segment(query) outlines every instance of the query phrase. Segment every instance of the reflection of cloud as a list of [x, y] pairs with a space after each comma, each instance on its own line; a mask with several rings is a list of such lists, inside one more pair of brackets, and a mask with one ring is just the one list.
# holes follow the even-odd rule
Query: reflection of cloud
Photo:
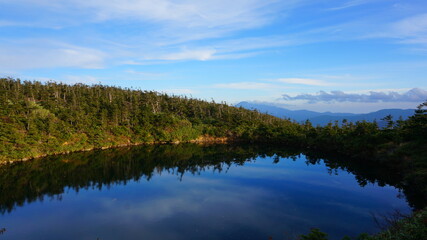
[[344, 210], [352, 214], [359, 215], [363, 216], [367, 218], [372, 217], [372, 216], [369, 211], [367, 211], [364, 207], [352, 204], [353, 203], [340, 202], [334, 201], [332, 198], [331, 201], [323, 203], [326, 205], [329, 205], [333, 207], [331, 208], [337, 209]]
[[331, 91], [330, 93], [323, 91], [321, 91], [316, 94], [301, 94], [296, 96], [292, 96], [285, 94], [283, 95], [283, 99], [288, 101], [299, 100], [304, 100], [310, 103], [327, 102], [424, 102], [427, 98], [427, 91], [418, 88], [414, 88], [404, 93], [400, 93], [392, 91], [388, 92], [380, 92], [370, 91], [369, 94], [346, 93], [342, 91]]
[[[237, 186], [231, 183], [215, 179], [200, 179], [192, 177], [187, 177], [184, 182], [184, 186], [180, 186], [176, 189], [168, 189], [168, 194], [158, 196], [150, 197], [142, 202], [138, 199], [105, 199], [101, 200], [101, 205], [109, 211], [113, 211], [123, 219], [131, 221], [136, 218], [144, 221], [155, 222], [162, 220], [181, 213], [190, 214], [195, 214], [204, 210], [210, 211], [207, 206], [214, 205], [239, 205], [247, 208], [249, 203], [240, 202], [241, 199], [252, 199], [265, 194], [263, 189], [253, 188], [246, 186]], [[190, 184], [192, 188], [187, 188]]]
[[[267, 239], [269, 235], [280, 240], [285, 232], [288, 236], [304, 233], [311, 227], [330, 228], [356, 233], [363, 227], [372, 225], [372, 219], [365, 214], [370, 210], [383, 210], [393, 203], [400, 203], [397, 207], [406, 206], [404, 200], [388, 197], [397, 192], [394, 188], [388, 188], [388, 196], [376, 186], [366, 194], [366, 189], [355, 191], [349, 191], [347, 183], [344, 190], [327, 180], [332, 178], [325, 173], [323, 164], [306, 166], [302, 156], [298, 161], [281, 160], [280, 164], [271, 164], [273, 158], [260, 158], [243, 166], [232, 165], [228, 174], [213, 174], [209, 170], [195, 176], [187, 173], [183, 181], [177, 181], [176, 175], [167, 171], [161, 172], [149, 182], [143, 181], [129, 181], [126, 186], [115, 185], [102, 191], [86, 190], [82, 189], [78, 196], [66, 193], [62, 204], [53, 204], [46, 202], [43, 207], [46, 211], [39, 211], [41, 215], [33, 214], [28, 215], [22, 214], [6, 216], [6, 225], [13, 221], [16, 226], [24, 226], [26, 231], [18, 231], [15, 239], [31, 239], [31, 233], [41, 237], [48, 233], [50, 238], [83, 239], [158, 239], [166, 240], [180, 238], [197, 239], [223, 239], [227, 238], [240, 239]], [[343, 174], [335, 177], [342, 184], [344, 175], [347, 182], [352, 175]], [[378, 195], [388, 199], [383, 202], [375, 201]], [[291, 179], [289, 175], [299, 179], [300, 183]], [[313, 171], [319, 176], [312, 180]], [[358, 185], [352, 180], [353, 186]], [[264, 177], [258, 179], [258, 174]]]
[[[232, 168], [225, 178], [208, 176], [203, 177], [187, 175], [185, 179], [177, 185], [167, 181], [158, 186], [150, 186], [156, 189], [156, 195], [148, 191], [144, 194], [133, 196], [119, 195], [117, 200], [105, 198], [101, 202], [101, 207], [95, 216], [91, 215], [91, 222], [105, 222], [105, 219], [115, 219], [110, 227], [114, 229], [122, 225], [126, 229], [117, 229], [117, 232], [129, 236], [137, 224], [138, 234], [144, 233], [144, 237], [155, 239], [172, 239], [177, 236], [187, 236], [197, 238], [221, 239], [222, 234], [237, 234], [242, 237], [242, 230], [246, 230], [253, 234], [269, 234], [277, 236], [285, 231], [289, 234], [301, 233], [314, 224], [324, 227], [334, 225], [341, 229], [348, 229], [353, 230], [353, 225], [348, 223], [355, 219], [370, 219], [366, 214], [367, 208], [361, 208], [361, 212], [354, 211], [352, 207], [357, 200], [358, 195], [350, 195], [353, 199], [348, 200], [349, 196], [345, 194], [338, 194], [331, 200], [330, 191], [337, 193], [348, 190], [348, 186], [342, 188], [323, 180], [331, 178], [323, 172], [317, 172], [318, 178], [308, 181], [305, 177], [314, 173], [299, 174], [300, 181], [306, 184], [301, 184], [297, 181], [293, 181], [293, 177], [288, 178], [290, 174], [297, 176], [300, 172], [300, 167], [308, 170], [315, 166], [307, 166], [302, 162], [293, 162], [284, 166], [275, 165], [261, 161], [253, 164]], [[351, 213], [345, 217], [350, 221], [343, 221], [338, 224], [331, 220], [335, 215], [328, 212], [333, 208], [338, 213]], [[330, 214], [327, 220], [320, 216], [326, 213]], [[318, 209], [319, 204], [324, 204], [329, 207]], [[317, 195], [316, 201], [306, 200]], [[164, 184], [168, 185], [163, 193]], [[258, 178], [258, 173], [265, 177]], [[155, 180], [149, 184], [156, 184]], [[281, 179], [284, 175], [288, 177]], [[296, 170], [297, 174], [291, 171]], [[143, 189], [138, 190], [143, 193]]]
[[[269, 190], [257, 185], [243, 184], [238, 181], [213, 178], [188, 177], [178, 185], [172, 184], [172, 188], [168, 187], [166, 192], [153, 195], [149, 193], [131, 197], [121, 196], [117, 199], [105, 198], [99, 200], [101, 209], [95, 215], [89, 215], [91, 221], [101, 223], [108, 219], [116, 219], [111, 227], [122, 226], [128, 226], [133, 229], [137, 223], [139, 233], [143, 232], [145, 237], [154, 237], [151, 239], [172, 239], [177, 236], [205, 236], [210, 239], [222, 239], [222, 233], [241, 235], [248, 234], [241, 231], [245, 229], [252, 234], [265, 234], [266, 229], [272, 229], [272, 225], [276, 226], [282, 230], [296, 231], [290, 225], [299, 225], [301, 230], [310, 224], [309, 219], [287, 210], [277, 211], [281, 201], [264, 201], [277, 198]], [[285, 206], [291, 209], [297, 208], [293, 202], [288, 202]], [[283, 195], [279, 198], [283, 201], [289, 197]], [[118, 229], [119, 233], [125, 229]], [[169, 230], [164, 231], [165, 227]], [[160, 189], [165, 186], [161, 185]]]

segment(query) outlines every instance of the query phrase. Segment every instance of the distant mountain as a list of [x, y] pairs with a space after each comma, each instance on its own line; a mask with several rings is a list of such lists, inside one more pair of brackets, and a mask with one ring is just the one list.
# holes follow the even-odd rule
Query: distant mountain
[[263, 113], [267, 113], [274, 116], [282, 118], [294, 120], [298, 122], [303, 122], [307, 120], [307, 119], [311, 121], [313, 125], [319, 125], [323, 126], [329, 123], [337, 121], [340, 123], [345, 119], [350, 122], [363, 121], [363, 120], [372, 122], [376, 120], [380, 126], [384, 126], [386, 124], [381, 119], [388, 115], [392, 115], [394, 120], [398, 120], [401, 116], [403, 121], [414, 114], [414, 109], [385, 109], [365, 114], [342, 113], [322, 112], [317, 112], [305, 110], [291, 110], [270, 105], [264, 104], [245, 102], [241, 102], [235, 105], [237, 107], [241, 107], [252, 110], [257, 110]]
[[303, 121], [317, 117], [324, 116], [340, 117], [341, 116], [354, 116], [357, 114], [347, 113], [341, 113], [323, 112], [323, 113], [306, 110], [291, 110], [275, 106], [264, 104], [253, 103], [247, 102], [241, 102], [235, 105], [237, 107], [241, 107], [252, 110], [257, 110], [263, 113], [267, 113], [274, 116], [282, 118], [289, 118], [299, 122]]

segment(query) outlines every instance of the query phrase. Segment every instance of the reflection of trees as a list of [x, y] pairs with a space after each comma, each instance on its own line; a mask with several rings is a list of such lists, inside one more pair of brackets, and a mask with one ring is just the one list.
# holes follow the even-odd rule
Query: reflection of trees
[[[27, 202], [41, 200], [45, 197], [55, 197], [59, 199], [65, 188], [70, 188], [76, 190], [93, 188], [100, 189], [104, 187], [108, 188], [116, 184], [125, 184], [129, 181], [143, 179], [150, 180], [155, 174], [166, 171], [177, 175], [181, 180], [185, 173], [198, 174], [204, 171], [214, 171], [221, 172], [228, 169], [232, 165], [242, 165], [246, 162], [253, 161], [258, 157], [272, 157], [274, 163], [279, 162], [280, 158], [289, 158], [296, 160], [301, 151], [279, 147], [260, 145], [218, 145], [202, 146], [194, 144], [182, 144], [178, 145], [156, 145], [142, 146], [131, 148], [120, 148], [101, 151], [84, 152], [51, 157], [0, 167], [0, 209], [2, 213], [9, 212], [17, 206], [21, 206]], [[340, 169], [352, 172], [361, 186], [371, 182], [381, 185], [389, 184], [404, 189], [405, 194], [405, 186], [400, 183], [401, 178], [390, 169], [386, 169], [371, 165], [359, 163], [355, 161], [338, 161], [341, 159], [330, 156], [329, 160], [324, 160], [330, 171]], [[325, 157], [307, 153], [307, 164], [316, 164]]]
[[400, 169], [401, 165], [388, 162], [372, 161], [369, 158], [364, 160], [348, 158], [337, 155], [327, 154], [318, 151], [316, 152], [304, 152], [310, 164], [315, 164], [323, 160], [330, 173], [334, 170], [343, 170], [353, 174], [359, 185], [363, 187], [369, 184], [376, 184], [379, 186], [384, 186], [388, 185], [393, 186], [401, 190], [405, 196], [410, 206], [416, 209], [420, 209], [426, 206], [426, 201], [425, 196], [419, 186], [406, 181], [404, 177], [405, 173]]

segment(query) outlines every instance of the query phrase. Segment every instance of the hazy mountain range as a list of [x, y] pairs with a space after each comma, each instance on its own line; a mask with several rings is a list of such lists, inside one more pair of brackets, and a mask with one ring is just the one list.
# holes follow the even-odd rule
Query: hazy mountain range
[[303, 122], [307, 120], [307, 119], [311, 121], [313, 125], [319, 125], [323, 126], [331, 122], [339, 121], [337, 122], [341, 123], [343, 119], [345, 119], [351, 122], [361, 121], [363, 120], [372, 122], [373, 121], [377, 121], [380, 126], [384, 126], [385, 122], [381, 119], [388, 115], [392, 115], [394, 120], [398, 120], [399, 118], [406, 119], [414, 114], [414, 109], [385, 109], [374, 112], [364, 114], [344, 113], [321, 112], [317, 112], [305, 110], [291, 110], [279, 107], [266, 104], [246, 102], [240, 102], [234, 106], [253, 110], [256, 109], [262, 113], [267, 113], [274, 116], [286, 119], [290, 119], [299, 122]]

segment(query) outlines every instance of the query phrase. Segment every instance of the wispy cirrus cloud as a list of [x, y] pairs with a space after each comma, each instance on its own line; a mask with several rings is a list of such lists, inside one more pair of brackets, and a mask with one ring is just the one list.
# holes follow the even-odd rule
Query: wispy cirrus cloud
[[5, 27], [20, 26], [28, 26], [28, 24], [24, 24], [16, 21], [5, 21], [0, 20], [0, 27]]
[[300, 85], [319, 86], [328, 86], [332, 84], [323, 80], [306, 78], [280, 78], [275, 80], [274, 81], [282, 83], [295, 84]]
[[39, 40], [34, 39], [30, 41], [23, 41], [19, 43], [0, 45], [0, 70], [13, 70], [39, 68], [70, 67], [76, 67], [86, 69], [98, 69], [103, 68], [107, 54], [99, 50], [58, 42]]
[[[95, 0], [75, 0], [79, 7], [95, 11], [97, 16], [101, 20], [105, 20], [117, 18], [129, 18], [154, 21], [162, 21], [168, 24], [191, 28], [203, 27], [216, 28], [227, 28], [231, 30], [235, 29], [250, 28], [265, 24], [269, 19], [268, 13], [271, 13], [271, 9], [265, 7], [278, 3], [274, 0], [259, 1], [255, 0], [236, 0], [231, 2], [226, 0], [200, 1], [183, 0], [178, 2], [169, 0], [113, 0], [109, 1]], [[258, 22], [252, 21], [257, 19]]]
[[[98, 75], [100, 71], [90, 71], [86, 69], [108, 68], [112, 72], [131, 68], [140, 71], [127, 71], [124, 75], [115, 73], [119, 80], [146, 80], [169, 79], [169, 77], [147, 74], [151, 72], [170, 72], [181, 76], [187, 74], [179, 80], [195, 78], [199, 81], [204, 77], [194, 77], [192, 70], [185, 62], [204, 61], [198, 71], [206, 75], [214, 75], [221, 83], [210, 82], [208, 88], [221, 89], [252, 90], [243, 92], [268, 92], [269, 97], [278, 98], [284, 89], [297, 89], [302, 92], [337, 89], [382, 88], [384, 84], [375, 84], [383, 80], [375, 77], [368, 81], [351, 76], [326, 77], [318, 74], [316, 66], [323, 65], [330, 69], [345, 64], [354, 66], [362, 62], [361, 57], [375, 61], [386, 52], [379, 48], [376, 53], [360, 51], [353, 55], [354, 41], [366, 42], [362, 48], [366, 47], [372, 39], [380, 41], [388, 48], [391, 42], [397, 44], [399, 48], [409, 45], [417, 54], [427, 52], [427, 36], [426, 32], [427, 14], [421, 11], [393, 14], [392, 4], [385, 0], [344, 0], [321, 1], [291, 0], [287, 1], [273, 0], [207, 0], [203, 1], [185, 0], [113, 0], [109, 1], [95, 0], [0, 0], [0, 5], [6, 9], [0, 20], [0, 30], [17, 28], [17, 32], [1, 36], [10, 43], [0, 41], [0, 71], [20, 71], [47, 68], [63, 71], [57, 68], [73, 68], [73, 72], [63, 73], [55, 77], [77, 74], [74, 69], [83, 68], [82, 75]], [[228, 61], [237, 68], [220, 72], [219, 60], [239, 59], [253, 58], [247, 61]], [[225, 76], [233, 71], [238, 71], [249, 62], [252, 69], [246, 68], [250, 72], [257, 71], [261, 74], [246, 74]], [[322, 61], [296, 62], [314, 57], [321, 45]], [[179, 71], [174, 67], [169, 71], [167, 64], [180, 64]], [[363, 66], [356, 73], [370, 75]], [[327, 70], [325, 74], [344, 74], [341, 69], [337, 72]], [[215, 61], [216, 67], [208, 68], [209, 61]], [[420, 83], [405, 87], [426, 87]], [[336, 41], [339, 51], [349, 51], [336, 53], [334, 48]], [[153, 82], [153, 88], [163, 89], [163, 85], [156, 87]], [[414, 0], [414, 6], [423, 0]], [[190, 86], [200, 84], [194, 80]], [[42, 37], [49, 40], [36, 39]]]
[[427, 51], [427, 13], [421, 14], [401, 20], [393, 24], [391, 29], [391, 33], [394, 37], [399, 39], [399, 43], [405, 44], [416, 45], [421, 46], [416, 49], [421, 50], [417, 52], [423, 52]]
[[183, 60], [198, 60], [202, 61], [209, 60], [213, 58], [216, 52], [216, 50], [212, 49], [190, 49], [192, 50], [187, 49], [189, 50], [184, 50], [179, 52], [171, 53], [155, 57], [156, 56], [150, 57], [149, 56], [148, 60], [170, 60], [174, 61]]
[[[193, 30], [195, 36], [200, 35], [203, 39], [211, 32], [218, 34], [223, 34], [227, 32], [257, 27], [262, 26], [272, 21], [278, 12], [284, 8], [290, 8], [302, 1], [300, 0], [292, 0], [285, 3], [275, 0], [236, 0], [231, 2], [226, 0], [197, 1], [189, 0], [176, 1], [170, 0], [112, 0], [108, 1], [98, 0], [58, 0], [54, 1], [40, 0], [17, 0], [12, 2], [4, 0], [0, 0], [1, 3], [13, 6], [26, 7], [30, 6], [40, 8], [44, 13], [37, 14], [37, 12], [32, 14], [33, 20], [42, 21], [58, 21], [55, 15], [59, 13], [62, 14], [64, 24], [68, 24], [72, 20], [77, 24], [81, 24], [87, 22], [104, 22], [114, 20], [128, 20], [143, 23], [150, 22], [158, 25], [158, 29], [157, 34], [187, 34]], [[48, 20], [43, 16], [46, 12], [50, 14], [52, 18]], [[165, 30], [179, 29], [182, 31], [176, 32], [166, 31]]]
[[176, 95], [190, 95], [196, 93], [196, 91], [192, 89], [184, 88], [178, 88], [174, 89], [164, 89], [159, 91], [162, 92], [169, 94]]
[[246, 90], [267, 89], [274, 89], [279, 87], [281, 87], [276, 85], [268, 83], [252, 82], [237, 82], [233, 83], [217, 84], [216, 84], [212, 87], [219, 88], [229, 89]]
[[[95, 48], [102, 52], [108, 52], [117, 63], [127, 63], [135, 65], [145, 65], [160, 64], [164, 62], [185, 61], [193, 60], [200, 61], [247, 58], [262, 53], [264, 49], [287, 45], [286, 41], [283, 36], [256, 37], [242, 38], [238, 40], [225, 40], [220, 38], [227, 37], [241, 31], [260, 27], [270, 24], [277, 18], [304, 2], [303, 0], [292, 0], [284, 2], [275, 0], [236, 0], [231, 2], [227, 0], [194, 1], [190, 0], [177, 1], [169, 0], [113, 0], [109, 1], [95, 0], [17, 0], [12, 2], [4, 0], [0, 0], [2, 4], [14, 9], [20, 9], [15, 14], [25, 15], [25, 8], [34, 8], [33, 14], [18, 23], [23, 26], [27, 26], [58, 29], [85, 25], [94, 23], [98, 24], [119, 23], [120, 28], [115, 28], [113, 35], [95, 34], [96, 37], [81, 36], [87, 40], [72, 44]], [[16, 25], [16, 18], [9, 21], [7, 17], [0, 22], [0, 26]], [[10, 51], [12, 58], [24, 58]], [[212, 40], [208, 43], [201, 43], [197, 41]], [[30, 47], [26, 47], [31, 52]]]
[[401, 35], [404, 36], [419, 36], [419, 34], [427, 34], [427, 13], [423, 14], [421, 14], [403, 19], [393, 24], [393, 29]]
[[99, 79], [97, 77], [86, 75], [80, 76], [72, 75], [68, 75], [63, 77], [61, 78], [63, 79], [59, 79], [61, 82], [69, 84], [83, 83], [86, 84], [95, 84], [100, 83]]
[[145, 77], [149, 77], [156, 78], [168, 76], [167, 75], [166, 73], [154, 72], [146, 72], [138, 71], [131, 69], [127, 69], [129, 70], [125, 70], [124, 73], [132, 75], [140, 76]]
[[372, 0], [350, 0], [352, 1], [348, 1], [344, 2], [342, 5], [335, 7], [327, 9], [331, 11], [341, 10], [349, 8], [354, 7], [368, 3], [372, 2]]
[[195, 60], [202, 61], [232, 59], [238, 59], [250, 57], [265, 53], [279, 47], [301, 44], [289, 38], [282, 36], [269, 36], [268, 38], [262, 37], [254, 37], [240, 38], [237, 40], [217, 40], [205, 46], [194, 45], [190, 46], [182, 46], [184, 47], [177, 46], [167, 47], [163, 50], [151, 51], [147, 49], [145, 54], [140, 54], [138, 55], [144, 55], [144, 58], [138, 57], [130, 61], [126, 61], [125, 64], [136, 65], [143, 65], [158, 64], [162, 61], [172, 61]]
[[378, 25], [369, 32], [362, 34], [363, 38], [368, 38], [376, 39], [386, 38], [395, 40], [395, 43], [408, 45], [419, 46], [416, 48], [426, 51], [427, 47], [427, 13], [423, 13], [387, 22], [382, 25], [380, 29]]
[[[285, 31], [281, 34], [246, 37], [240, 37], [230, 40], [230, 36], [245, 30], [254, 29], [271, 24], [301, 6], [314, 5], [302, 0], [281, 1], [273, 0], [238, 0], [230, 2], [226, 0], [194, 1], [190, 0], [177, 1], [169, 0], [113, 0], [109, 1], [95, 0], [18, 0], [12, 1], [0, 0], [0, 3], [17, 8], [37, 7], [31, 17], [25, 18], [19, 24], [50, 26], [61, 29], [61, 25], [66, 26], [76, 26], [94, 23], [98, 24], [119, 23], [120, 28], [115, 28], [113, 35], [98, 35], [99, 39], [93, 38], [73, 44], [96, 49], [101, 52], [108, 52], [116, 62], [143, 65], [161, 64], [165, 62], [184, 61], [200, 61], [247, 58], [262, 54], [275, 48], [322, 42], [353, 40], [365, 35], [374, 37], [372, 33], [366, 32], [373, 29], [377, 32], [375, 27], [365, 27], [373, 24], [369, 19], [364, 23], [356, 23], [346, 20], [339, 24], [329, 24], [294, 31]], [[427, 39], [419, 34], [425, 27], [425, 15], [404, 19], [395, 23], [390, 29], [400, 34], [399, 42], [407, 44], [417, 44]], [[372, 1], [362, 0], [353, 0], [345, 2], [336, 1], [330, 2], [331, 9], [338, 10], [366, 4]], [[15, 24], [16, 19], [4, 19], [0, 23], [6, 25]], [[389, 33], [383, 33], [375, 37], [394, 37]]]
[[329, 92], [321, 91], [315, 94], [300, 94], [295, 96], [291, 96], [286, 94], [282, 95], [283, 100], [290, 101], [300, 100], [307, 101], [308, 103], [331, 102], [363, 102], [367, 103], [378, 102], [423, 102], [427, 100], [427, 91], [418, 88], [414, 88], [406, 92], [401, 93], [394, 91], [385, 92], [375, 91], [371, 91], [366, 94], [350, 93], [346, 93], [342, 91], [333, 91]]

